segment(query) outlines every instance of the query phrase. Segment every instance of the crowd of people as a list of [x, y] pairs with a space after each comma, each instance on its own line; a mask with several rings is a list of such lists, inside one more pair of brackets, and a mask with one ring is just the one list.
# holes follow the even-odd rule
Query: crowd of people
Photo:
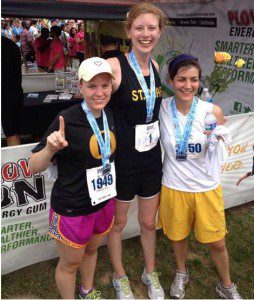
[[[166, 20], [163, 12], [154, 5], [147, 3], [140, 3], [133, 6], [126, 19], [126, 32], [133, 48], [130, 52], [105, 59], [97, 57], [83, 59], [84, 24], [81, 22], [77, 28], [70, 22], [61, 29], [57, 24], [51, 24], [52, 42], [54, 48], [63, 47], [68, 33], [68, 47], [81, 61], [78, 73], [80, 91], [85, 101], [60, 113], [50, 126], [41, 142], [33, 149], [29, 164], [30, 172], [35, 173], [41, 172], [49, 168], [57, 170], [51, 196], [51, 205], [49, 219], [49, 234], [55, 239], [58, 252], [60, 258], [56, 270], [56, 284], [63, 299], [74, 299], [77, 270], [82, 276], [78, 291], [81, 299], [100, 299], [100, 292], [94, 288], [94, 276], [97, 258], [97, 250], [106, 234], [108, 250], [113, 267], [112, 282], [116, 292], [117, 299], [134, 299], [129, 279], [123, 266], [121, 236], [126, 223], [131, 202], [136, 198], [138, 202], [138, 221], [140, 226], [141, 240], [145, 266], [140, 280], [147, 286], [149, 299], [164, 299], [165, 295], [155, 265], [156, 227], [156, 214], [158, 210], [158, 225], [172, 242], [176, 264], [175, 276], [170, 287], [170, 297], [183, 299], [190, 274], [186, 265], [186, 260], [188, 249], [188, 237], [192, 227], [198, 241], [208, 246], [219, 277], [215, 290], [220, 297], [227, 299], [242, 299], [230, 277], [228, 254], [225, 241], [226, 225], [220, 179], [208, 175], [205, 165], [206, 153], [209, 146], [209, 132], [205, 131], [205, 119], [207, 114], [214, 114], [217, 119], [217, 126], [223, 126], [224, 120], [222, 110], [216, 105], [202, 101], [197, 96], [201, 75], [201, 68], [197, 58], [189, 54], [181, 54], [172, 59], [168, 67], [168, 73], [174, 92], [174, 97], [163, 99], [158, 65], [152, 57], [152, 51], [157, 45]], [[47, 48], [49, 30], [43, 26], [38, 48]], [[49, 70], [64, 66], [53, 59], [48, 67]], [[217, 142], [224, 147], [223, 137], [218, 136]], [[161, 143], [165, 152], [165, 157], [162, 163]], [[64, 62], [64, 49], [60, 60]], [[162, 276], [168, 276], [165, 269]], [[28, 29], [20, 36], [27, 34]]]
[[[72, 19], [68, 20], [53, 19], [49, 20], [45, 19], [39, 21], [36, 19], [23, 20], [17, 18], [13, 19], [2, 19], [1, 26], [1, 35], [14, 41], [21, 50], [22, 58], [24, 63], [31, 62], [36, 62], [38, 67], [48, 72], [53, 72], [57, 70], [65, 70], [73, 65], [73, 59], [77, 58], [80, 63], [87, 57], [91, 56], [91, 53], [87, 53], [88, 43], [87, 41], [84, 22], [80, 20], [76, 21]], [[114, 50], [118, 50], [118, 43], [115, 38], [106, 35], [106, 43], [105, 40], [105, 35], [102, 38], [103, 47], [99, 47], [98, 54], [106, 52], [102, 49], [105, 45], [116, 44]], [[100, 45], [100, 39], [96, 44]]]
[[[83, 61], [85, 57], [90, 57], [95, 51], [96, 47], [91, 47], [91, 36], [87, 33], [85, 33], [84, 22], [80, 20], [60, 20], [56, 19], [48, 20], [44, 19], [40, 21], [35, 19], [27, 20], [16, 19], [2, 19], [2, 73], [6, 74], [6, 70], [9, 70], [8, 75], [3, 76], [2, 87], [2, 129], [5, 136], [7, 146], [14, 146], [20, 144], [20, 131], [23, 107], [23, 92], [21, 84], [22, 80], [21, 67], [22, 64], [28, 65], [35, 62], [38, 68], [47, 72], [64, 71], [70, 68], [74, 67], [75, 60], [79, 60], [79, 64]], [[119, 44], [119, 40], [113, 36], [101, 34], [96, 42], [101, 56], [105, 58], [120, 55]]]

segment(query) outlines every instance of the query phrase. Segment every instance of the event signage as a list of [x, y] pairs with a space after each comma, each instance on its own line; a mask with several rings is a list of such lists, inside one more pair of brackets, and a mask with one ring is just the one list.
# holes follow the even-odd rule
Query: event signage
[[2, 274], [7, 273], [36, 262], [42, 261], [56, 256], [54, 245], [51, 238], [47, 235], [50, 192], [52, 187], [52, 182], [48, 180], [45, 173], [31, 175], [28, 169], [28, 159], [31, 154], [31, 150], [35, 144], [20, 146], [3, 148], [1, 151], [1, 211], [1, 243], [2, 265]]
[[236, 185], [238, 179], [249, 172], [251, 172], [253, 167], [254, 145], [254, 112], [232, 116], [228, 116], [225, 124], [229, 129], [232, 136], [232, 143], [227, 147], [228, 157], [227, 161], [222, 166], [222, 179], [223, 195], [225, 204], [225, 208], [236, 206], [254, 200], [254, 176], [251, 176], [243, 180], [240, 185]]
[[[158, 46], [154, 52], [155, 57], [160, 67], [160, 73], [162, 81], [163, 93], [167, 96], [172, 96], [172, 89], [169, 83], [168, 76], [168, 62], [175, 56], [180, 53], [192, 54], [198, 58], [202, 69], [202, 86], [205, 87], [205, 76], [210, 75], [214, 68], [218, 68], [222, 69], [225, 76], [229, 75], [228, 79], [234, 80], [223, 93], [216, 94], [214, 98], [214, 102], [223, 108], [224, 114], [229, 115], [246, 113], [254, 110], [254, 103], [253, 99], [254, 91], [254, 17], [253, 0], [238, 1], [238, 0], [225, 1], [221, 0], [216, 0], [205, 3], [194, 3], [192, 2], [160, 4], [169, 19], [166, 28], [163, 33]], [[229, 62], [215, 66], [214, 61], [214, 51], [219, 52], [227, 52], [233, 57]], [[240, 58], [245, 59], [245, 65], [238, 69], [234, 64]]]

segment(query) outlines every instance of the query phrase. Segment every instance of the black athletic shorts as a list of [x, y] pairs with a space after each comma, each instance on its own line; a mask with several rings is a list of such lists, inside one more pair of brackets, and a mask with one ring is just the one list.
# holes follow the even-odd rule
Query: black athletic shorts
[[116, 184], [117, 194], [116, 199], [122, 201], [129, 201], [133, 200], [136, 195], [143, 198], [148, 198], [153, 196], [159, 193], [161, 189], [162, 171], [161, 165], [160, 167], [155, 167], [148, 170], [141, 171], [133, 173], [122, 173], [116, 172]]

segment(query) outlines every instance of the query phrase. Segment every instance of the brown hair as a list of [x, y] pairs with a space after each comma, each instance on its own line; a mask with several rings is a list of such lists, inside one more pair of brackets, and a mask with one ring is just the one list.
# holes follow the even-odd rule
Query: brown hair
[[150, 3], [143, 2], [132, 6], [131, 10], [128, 14], [126, 21], [126, 25], [125, 26], [127, 31], [129, 31], [133, 22], [136, 18], [142, 14], [146, 14], [150, 13], [153, 14], [158, 17], [159, 22], [159, 26], [160, 30], [165, 26], [166, 22], [166, 17], [164, 13], [161, 9], [154, 5]]
[[188, 69], [193, 66], [197, 68], [199, 75], [199, 81], [201, 78], [201, 68], [197, 58], [191, 55], [185, 54], [180, 54], [171, 60], [169, 64], [168, 69], [169, 78], [173, 81], [178, 72], [181, 68]]

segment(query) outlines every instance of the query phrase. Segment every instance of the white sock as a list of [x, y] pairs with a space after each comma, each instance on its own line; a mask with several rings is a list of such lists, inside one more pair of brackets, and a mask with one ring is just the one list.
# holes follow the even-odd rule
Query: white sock
[[91, 288], [87, 290], [84, 289], [82, 285], [81, 286], [82, 291], [84, 294], [88, 294], [91, 290], [92, 291], [93, 288]]

